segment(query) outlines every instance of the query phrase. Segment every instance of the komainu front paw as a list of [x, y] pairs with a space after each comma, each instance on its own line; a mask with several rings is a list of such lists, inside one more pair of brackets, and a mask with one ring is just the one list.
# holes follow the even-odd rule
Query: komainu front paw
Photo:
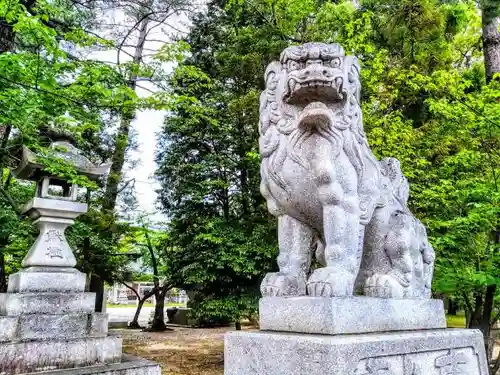
[[287, 274], [279, 272], [277, 273], [268, 273], [261, 284], [261, 292], [263, 296], [301, 296], [306, 295], [306, 280], [305, 275], [295, 274]]
[[364, 290], [364, 294], [367, 296], [381, 298], [409, 298], [409, 282], [403, 277], [394, 273], [384, 274], [376, 273], [366, 279]]
[[333, 297], [353, 296], [354, 283], [355, 279], [354, 275], [344, 270], [331, 267], [323, 267], [315, 270], [308, 280], [307, 286], [308, 294], [312, 296]]

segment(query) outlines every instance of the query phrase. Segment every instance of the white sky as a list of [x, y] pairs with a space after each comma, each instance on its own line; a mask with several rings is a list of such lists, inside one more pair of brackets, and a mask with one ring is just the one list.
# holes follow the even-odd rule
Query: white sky
[[[130, 164], [125, 166], [124, 182], [135, 177], [136, 195], [140, 210], [149, 214], [149, 219], [154, 222], [165, 221], [166, 217], [156, 208], [157, 195], [155, 191], [160, 185], [154, 180], [153, 176], [156, 169], [156, 164], [154, 160], [157, 143], [156, 135], [161, 129], [165, 115], [164, 111], [147, 110], [138, 112], [132, 124], [137, 136], [138, 149], [130, 154], [131, 158], [140, 161], [135, 168], [130, 168]], [[167, 34], [176, 32], [167, 26], [153, 28], [149, 34], [144, 47], [146, 55], [151, 54], [163, 45], [160, 41], [169, 41]], [[117, 24], [126, 29], [130, 28], [133, 24], [128, 24], [123, 14], [115, 10], [104, 15], [108, 24]], [[117, 62], [117, 53], [114, 49], [109, 51], [101, 51], [92, 53], [91, 57], [104, 61]], [[177, 29], [184, 30], [188, 29], [187, 23], [188, 19], [186, 15], [171, 17], [168, 23]], [[152, 94], [146, 90], [137, 87], [136, 93], [142, 97]], [[140, 82], [140, 85], [150, 90], [156, 90], [152, 84], [147, 82]], [[126, 44], [135, 45], [137, 33], [131, 35]], [[132, 59], [123, 52], [120, 56], [120, 63]], [[133, 54], [134, 48], [124, 48], [128, 53]], [[115, 32], [120, 28], [114, 27], [108, 32]]]

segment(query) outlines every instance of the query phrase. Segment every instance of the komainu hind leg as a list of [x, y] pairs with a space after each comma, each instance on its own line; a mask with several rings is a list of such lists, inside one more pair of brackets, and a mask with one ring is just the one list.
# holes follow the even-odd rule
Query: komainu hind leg
[[314, 232], [312, 228], [288, 215], [283, 215], [278, 218], [279, 255], [278, 260], [279, 272], [267, 274], [264, 279], [261, 285], [261, 292], [263, 296], [301, 296], [306, 295], [306, 280], [310, 265], [313, 248]]

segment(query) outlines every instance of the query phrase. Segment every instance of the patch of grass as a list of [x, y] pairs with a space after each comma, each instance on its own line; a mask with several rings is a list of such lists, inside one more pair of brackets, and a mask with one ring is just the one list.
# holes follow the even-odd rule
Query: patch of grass
[[185, 305], [186, 304], [182, 303], [169, 302], [168, 305], [168, 307], [185, 307]]
[[465, 328], [465, 315], [462, 313], [461, 315], [460, 313], [456, 315], [447, 315], [447, 324], [448, 328]]
[[[109, 304], [108, 302], [107, 307], [108, 308], [127, 308], [134, 307], [138, 306], [134, 303], [135, 304]], [[146, 303], [142, 306], [145, 307], [153, 307], [155, 306], [151, 303]]]
[[[110, 308], [119, 308], [134, 307], [138, 306], [134, 303], [135, 304], [109, 304], [108, 302], [107, 307]], [[169, 302], [167, 306], [168, 307], [185, 307], [185, 304], [181, 303], [179, 303]], [[154, 304], [150, 303], [146, 303], [142, 306], [145, 307], [154, 307]]]

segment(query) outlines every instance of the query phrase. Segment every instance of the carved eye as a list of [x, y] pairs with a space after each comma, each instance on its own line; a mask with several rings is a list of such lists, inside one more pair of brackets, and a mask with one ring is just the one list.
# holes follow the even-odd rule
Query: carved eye
[[292, 60], [291, 59], [288, 63], [288, 67], [287, 67], [289, 71], [299, 70], [301, 68], [301, 64], [299, 62]]
[[330, 62], [330, 66], [333, 68], [339, 68], [341, 65], [341, 59], [338, 57], [333, 58]]

